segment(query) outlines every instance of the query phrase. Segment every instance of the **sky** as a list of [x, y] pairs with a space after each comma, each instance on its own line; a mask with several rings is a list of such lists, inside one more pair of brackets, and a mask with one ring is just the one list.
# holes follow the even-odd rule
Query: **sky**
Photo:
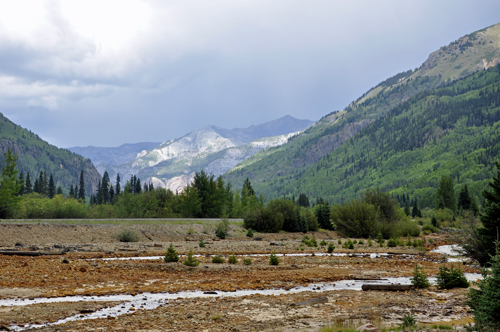
[[214, 125], [226, 128], [245, 127], [290, 115], [300, 119], [316, 120], [333, 111], [340, 110], [379, 82], [400, 72], [419, 67], [432, 52], [464, 35], [500, 22], [500, 0], [344, 0], [197, 0], [183, 1], [155, 0], [0, 0], [0, 112], [15, 123], [36, 133], [45, 140], [59, 147], [86, 146], [118, 146], [125, 143], [146, 142], [161, 142], [184, 135], [204, 125]]

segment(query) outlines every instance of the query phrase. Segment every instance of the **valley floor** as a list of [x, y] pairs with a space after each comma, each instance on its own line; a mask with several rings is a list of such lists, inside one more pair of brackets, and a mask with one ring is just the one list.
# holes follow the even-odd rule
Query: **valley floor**
[[[423, 265], [428, 275], [436, 275], [444, 255], [431, 253], [421, 254], [411, 247], [383, 248], [358, 244], [354, 250], [340, 249], [336, 232], [315, 232], [307, 235], [336, 244], [334, 255], [326, 255], [326, 247], [301, 249], [302, 233], [257, 234], [252, 238], [245, 237], [241, 226], [232, 225], [229, 238], [222, 240], [215, 238], [205, 225], [135, 225], [133, 230], [141, 234], [141, 242], [123, 243], [117, 240], [116, 234], [124, 225], [75, 226], [46, 224], [26, 225], [0, 224], [0, 252], [17, 250], [43, 253], [39, 256], [0, 255], [0, 330], [36, 329], [42, 331], [261, 331], [317, 331], [324, 325], [357, 327], [369, 322], [380, 328], [397, 327], [405, 315], [412, 313], [422, 330], [436, 325], [460, 326], [473, 321], [465, 303], [467, 290], [459, 289], [444, 291], [435, 288], [393, 292], [360, 290], [361, 283], [371, 283], [370, 279], [411, 277], [415, 264]], [[159, 258], [171, 242], [182, 256], [192, 248], [201, 264], [196, 267], [188, 267], [180, 263], [165, 263]], [[280, 265], [269, 266], [269, 254], [273, 251], [279, 254]], [[217, 252], [226, 258], [225, 264], [213, 264], [210, 259]], [[435, 236], [427, 249], [446, 243], [445, 239]], [[239, 260], [238, 264], [227, 264], [227, 256], [234, 252]], [[474, 266], [463, 265], [465, 272], [475, 273], [479, 272]], [[252, 265], [242, 265], [242, 257], [252, 258]], [[206, 247], [200, 248], [197, 241], [205, 239]], [[389, 255], [361, 255], [361, 253], [385, 253]], [[145, 259], [116, 259], [139, 256]], [[160, 228], [154, 232], [152, 226]]]

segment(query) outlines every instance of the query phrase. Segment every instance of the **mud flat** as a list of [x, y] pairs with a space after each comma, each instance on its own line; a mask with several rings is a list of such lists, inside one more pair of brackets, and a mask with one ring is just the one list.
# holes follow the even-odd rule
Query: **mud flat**
[[[301, 245], [302, 234], [256, 234], [254, 238], [245, 237], [240, 225], [233, 225], [228, 239], [218, 241], [200, 224], [193, 226], [183, 224], [164, 229], [160, 235], [154, 235], [135, 243], [122, 243], [112, 236], [124, 225], [98, 225], [105, 231], [111, 228], [107, 242], [87, 241], [92, 235], [65, 225], [56, 226], [78, 234], [65, 239], [57, 233], [54, 225], [32, 225], [22, 239], [0, 235], [0, 250], [44, 250], [65, 251], [65, 255], [18, 256], [14, 255], [0, 256], [0, 329], [54, 331], [106, 330], [179, 331], [315, 331], [325, 324], [349, 324], [356, 327], [371, 321], [377, 327], [397, 326], [406, 314], [412, 313], [420, 324], [461, 326], [473, 320], [464, 303], [467, 290], [461, 289], [442, 291], [435, 288], [399, 292], [361, 291], [361, 285], [382, 278], [395, 283], [407, 284], [416, 263], [425, 267], [428, 276], [435, 275], [441, 265], [443, 254], [428, 252], [438, 244], [446, 244], [444, 239], [435, 236], [425, 255], [412, 248], [400, 247], [390, 249], [357, 245], [354, 250], [341, 249], [335, 232], [317, 232], [308, 236], [336, 244], [335, 255], [326, 255], [326, 246], [311, 248]], [[180, 263], [165, 263], [159, 259], [171, 242], [182, 256], [190, 249], [194, 250], [200, 263], [197, 267], [188, 267]], [[281, 255], [279, 266], [270, 266], [268, 256], [273, 250]], [[222, 264], [213, 264], [210, 257], [218, 252], [227, 260]], [[228, 264], [227, 256], [234, 252], [240, 261], [236, 264]], [[474, 266], [462, 265], [466, 273], [479, 273]], [[153, 259], [105, 260], [109, 258], [149, 257]], [[252, 258], [252, 265], [242, 265], [242, 257]], [[139, 232], [153, 225], [138, 225], [134, 230]], [[205, 248], [199, 248], [198, 242], [202, 237], [207, 244]], [[47, 228], [49, 233], [36, 235]]]

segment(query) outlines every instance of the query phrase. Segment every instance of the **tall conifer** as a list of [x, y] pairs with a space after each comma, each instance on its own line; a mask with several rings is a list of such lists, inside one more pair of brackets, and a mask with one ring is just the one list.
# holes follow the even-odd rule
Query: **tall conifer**
[[32, 193], [33, 191], [32, 185], [31, 182], [30, 174], [28, 171], [26, 178], [25, 186], [25, 190], [24, 190], [26, 194]]
[[84, 178], [84, 174], [83, 170], [81, 170], [80, 177], [80, 181], [78, 194], [78, 198], [82, 201], [84, 202], [85, 200], [85, 187]]
[[51, 173], [50, 176], [49, 180], [47, 194], [48, 192], [48, 197], [52, 199], [55, 196], [56, 190], [54, 181], [53, 176]]

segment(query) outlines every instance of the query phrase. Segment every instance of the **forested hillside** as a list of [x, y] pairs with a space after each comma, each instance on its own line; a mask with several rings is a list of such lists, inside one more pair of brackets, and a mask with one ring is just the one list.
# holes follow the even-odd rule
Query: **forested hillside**
[[69, 190], [70, 186], [78, 184], [81, 170], [84, 171], [85, 186], [88, 193], [96, 191], [100, 176], [90, 160], [67, 150], [58, 148], [44, 141], [37, 135], [15, 124], [5, 117], [0, 112], [0, 164], [3, 164], [3, 155], [10, 146], [18, 157], [17, 163], [19, 172], [23, 172], [24, 176], [29, 172], [33, 182], [38, 177], [41, 171], [45, 171], [48, 175], [52, 174], [55, 182], [56, 187], [60, 186], [65, 190]]
[[[498, 46], [500, 39], [500, 23], [493, 26], [465, 36], [433, 53], [429, 57], [419, 68], [398, 74], [380, 83], [341, 111], [329, 114], [289, 143], [274, 149], [267, 150], [240, 164], [224, 175], [226, 179], [238, 187], [248, 177], [258, 192], [264, 193], [267, 199], [280, 196], [292, 196], [301, 190], [313, 196], [326, 196], [341, 201], [340, 194], [350, 198], [359, 190], [368, 187], [363, 184], [355, 185], [351, 175], [359, 178], [360, 174], [354, 174], [354, 169], [358, 163], [354, 154], [345, 162], [353, 168], [352, 174], [342, 173], [331, 164], [332, 153], [347, 142], [352, 146], [357, 144], [355, 140], [349, 140], [365, 128], [376, 128], [381, 125], [378, 121], [402, 105], [425, 92], [454, 84], [472, 74], [481, 72], [500, 64], [500, 50]], [[329, 169], [328, 176], [310, 186], [304, 182], [321, 169]], [[372, 184], [384, 186], [391, 190], [410, 182], [406, 179], [389, 185], [376, 180]], [[335, 176], [344, 181], [342, 193], [339, 194]], [[444, 126], [442, 135], [447, 134], [454, 124], [450, 123]], [[385, 150], [384, 158], [389, 158], [390, 152]], [[390, 139], [397, 138], [398, 133], [394, 132]], [[415, 137], [412, 131], [403, 133]], [[329, 185], [335, 181], [334, 187]], [[335, 175], [329, 174], [335, 170]]]
[[359, 132], [342, 146], [302, 173], [274, 178], [264, 185], [260, 184], [254, 185], [256, 191], [264, 193], [267, 198], [303, 193], [313, 197], [318, 196], [330, 198], [334, 203], [358, 197], [361, 191], [371, 187], [377, 187], [395, 194], [404, 193], [417, 198], [420, 206], [433, 206], [438, 182], [442, 175], [451, 175], [455, 183], [459, 187], [466, 183], [473, 194], [478, 198], [493, 174], [494, 162], [499, 160], [500, 152], [500, 66], [479, 72], [443, 87], [423, 92], [396, 107], [385, 116]]

